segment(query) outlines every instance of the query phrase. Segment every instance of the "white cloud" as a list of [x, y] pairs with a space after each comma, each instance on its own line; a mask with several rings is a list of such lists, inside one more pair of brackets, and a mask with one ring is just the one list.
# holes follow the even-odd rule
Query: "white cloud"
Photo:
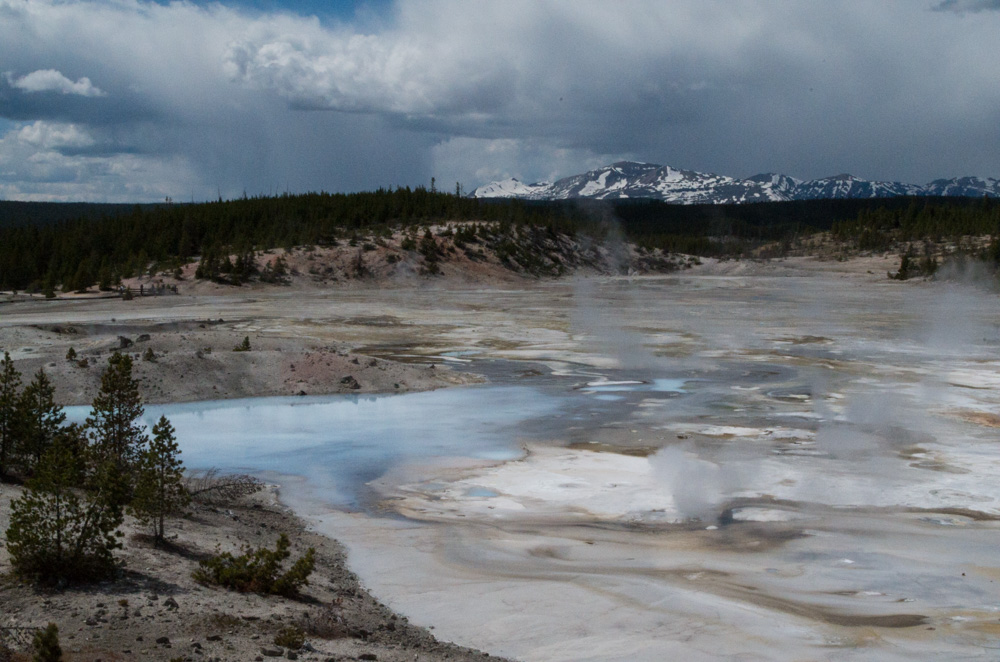
[[450, 189], [450, 182], [475, 182], [472, 187], [485, 182], [496, 181], [513, 177], [524, 183], [551, 182], [568, 175], [575, 174], [620, 160], [632, 158], [630, 154], [596, 153], [586, 149], [572, 149], [562, 148], [546, 142], [508, 138], [500, 139], [487, 139], [463, 137], [452, 137], [432, 147], [432, 171], [441, 183], [442, 188]]
[[21, 143], [46, 150], [57, 150], [71, 148], [83, 148], [93, 146], [96, 141], [86, 130], [74, 124], [56, 123], [37, 121], [31, 124], [23, 126], [20, 130], [13, 132], [13, 137]]
[[75, 125], [38, 121], [8, 130], [0, 139], [0, 198], [49, 201], [97, 201], [130, 202], [141, 200], [157, 200], [191, 189], [199, 177], [181, 157], [167, 158], [133, 154], [91, 154], [80, 150], [92, 147], [99, 142], [84, 129]]
[[105, 96], [104, 92], [92, 84], [90, 78], [82, 77], [74, 82], [58, 71], [53, 69], [42, 69], [30, 73], [22, 77], [16, 77], [10, 72], [5, 73], [8, 83], [13, 87], [31, 93], [51, 91], [87, 97], [96, 97]]

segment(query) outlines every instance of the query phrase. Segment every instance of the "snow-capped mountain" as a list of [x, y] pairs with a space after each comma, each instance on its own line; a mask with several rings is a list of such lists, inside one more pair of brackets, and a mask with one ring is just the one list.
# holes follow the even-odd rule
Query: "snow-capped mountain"
[[983, 179], [976, 177], [963, 177], [961, 178], [935, 180], [926, 186], [927, 195], [973, 197], [979, 197], [985, 195], [992, 197], [1000, 197], [1000, 180], [992, 178]]
[[500, 198], [507, 197], [530, 198], [537, 192], [545, 190], [551, 185], [547, 182], [532, 184], [525, 184], [514, 178], [510, 178], [504, 180], [498, 181], [479, 187], [473, 192], [472, 197], [483, 198]]
[[811, 199], [854, 198], [871, 198], [927, 195], [924, 191], [924, 187], [920, 186], [893, 182], [883, 182], [863, 180], [848, 174], [843, 174], [801, 183], [792, 190], [792, 199], [804, 200]]
[[623, 161], [581, 174], [564, 178], [552, 183], [524, 184], [513, 178], [479, 187], [470, 195], [480, 198], [511, 197], [534, 200], [583, 198], [600, 199], [652, 198], [680, 204], [715, 204], [841, 198], [873, 198], [911, 195], [982, 196], [1000, 197], [1000, 180], [971, 177], [935, 181], [925, 186], [900, 183], [863, 180], [847, 174], [808, 181], [802, 181], [782, 174], [766, 173], [742, 179], [645, 163]]

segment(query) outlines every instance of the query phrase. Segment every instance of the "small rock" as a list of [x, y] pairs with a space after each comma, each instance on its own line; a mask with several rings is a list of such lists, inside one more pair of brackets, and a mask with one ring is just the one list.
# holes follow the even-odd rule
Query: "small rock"
[[295, 651], [291, 650], [287, 650], [285, 655], [286, 659], [291, 660], [296, 660], [298, 659], [298, 655]]
[[375, 653], [364, 653], [358, 656], [360, 660], [366, 660], [373, 661], [378, 659]]
[[206, 640], [210, 642], [215, 642], [220, 641], [222, 640], [222, 636], [218, 634], [214, 634], [206, 637]]
[[283, 649], [276, 647], [263, 647], [261, 650], [261, 654], [267, 657], [281, 657], [284, 653]]
[[170, 640], [169, 638], [165, 636], [161, 636], [156, 639], [155, 642], [156, 643], [160, 645], [168, 645], [170, 644]]
[[349, 375], [340, 380], [340, 384], [350, 389], [355, 390], [360, 389], [360, 385], [358, 381], [351, 375]]
[[124, 349], [129, 347], [133, 344], [132, 340], [124, 336], [120, 336], [118, 337], [120, 345], [120, 348]]
[[168, 597], [162, 604], [169, 610], [175, 610], [179, 609], [179, 605], [173, 597]]

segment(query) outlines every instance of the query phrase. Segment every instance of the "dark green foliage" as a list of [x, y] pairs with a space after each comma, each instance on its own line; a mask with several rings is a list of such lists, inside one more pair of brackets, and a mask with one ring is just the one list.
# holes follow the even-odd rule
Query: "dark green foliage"
[[233, 348], [233, 352], [247, 352], [251, 351], [251, 347], [249, 337], [245, 336], [242, 342], [238, 345]]
[[19, 465], [22, 471], [29, 475], [34, 473], [42, 457], [51, 446], [65, 418], [62, 408], [54, 402], [54, 387], [48, 379], [43, 369], [39, 369], [34, 378], [23, 391], [19, 399], [17, 419], [18, 423], [17, 433], [18, 441], [16, 453]]
[[34, 649], [34, 653], [32, 657], [32, 662], [61, 662], [63, 658], [61, 648], [59, 643], [58, 628], [55, 623], [49, 623], [46, 627], [35, 634], [32, 645]]
[[107, 479], [113, 473], [105, 468], [98, 470], [91, 490], [81, 497], [76, 487], [80, 471], [79, 460], [70, 444], [60, 438], [48, 450], [39, 464], [35, 475], [28, 483], [26, 492], [11, 504], [10, 524], [5, 534], [13, 568], [18, 575], [41, 583], [55, 583], [101, 579], [113, 573], [116, 567], [113, 551], [121, 547], [117, 530], [122, 521], [122, 510], [107, 496], [114, 491]]
[[86, 421], [93, 449], [99, 464], [108, 463], [114, 467], [119, 484], [115, 498], [122, 507], [128, 502], [131, 492], [131, 480], [138, 460], [148, 441], [140, 421], [144, 409], [137, 382], [132, 375], [132, 360], [130, 356], [115, 352], [109, 359], [108, 366], [102, 376], [100, 391], [93, 401], [91, 414]]
[[150, 362], [155, 362], [156, 356], [152, 348], [151, 347], [147, 347], [142, 356], [143, 361]]
[[293, 650], [297, 650], [301, 649], [305, 642], [305, 634], [302, 629], [295, 625], [289, 625], [278, 631], [273, 640], [274, 645]]
[[887, 276], [891, 279], [903, 281], [915, 277], [932, 277], [938, 268], [938, 263], [931, 253], [930, 247], [925, 245], [924, 255], [918, 262], [912, 249], [908, 249], [905, 253], [901, 255], [900, 266], [895, 274], [888, 272]]
[[[481, 228], [475, 238], [487, 242], [496, 228], [503, 235], [510, 226], [543, 228], [573, 237], [581, 233], [602, 241], [609, 227], [618, 226], [628, 239], [652, 248], [703, 255], [740, 256], [767, 242], [778, 242], [830, 229], [838, 240], [853, 242], [862, 250], [889, 251], [895, 242], [929, 238], [995, 234], [1000, 220], [1000, 201], [963, 198], [899, 198], [801, 201], [734, 205], [677, 205], [654, 200], [563, 201], [478, 200], [416, 188], [403, 188], [365, 193], [286, 195], [187, 205], [144, 206], [103, 218], [91, 216], [51, 223], [25, 223], [0, 228], [0, 289], [29, 289], [53, 294], [57, 284], [69, 290], [92, 285], [95, 279], [102, 288], [125, 277], [148, 272], [151, 265], [179, 265], [201, 253], [197, 276], [237, 285], [258, 276], [254, 250], [301, 245], [334, 245], [339, 237], [378, 236], [392, 228], [408, 230], [438, 222], [474, 221], [493, 225], [495, 229]], [[454, 237], [464, 245], [476, 241], [460, 228]], [[407, 236], [403, 241], [403, 250], [417, 250], [418, 239]]]
[[163, 541], [165, 517], [179, 513], [190, 501], [189, 495], [183, 484], [183, 466], [178, 457], [180, 452], [174, 434], [174, 429], [167, 419], [162, 416], [152, 429], [153, 436], [147, 448], [140, 457], [135, 484], [134, 496], [129, 509], [140, 521], [151, 526], [154, 538], [158, 542]]
[[77, 354], [74, 348], [70, 347], [67, 351], [65, 357], [67, 361], [72, 361], [76, 359]]
[[[405, 227], [440, 220], [472, 220], [524, 222], [565, 215], [564, 209], [529, 209], [524, 202], [513, 200], [491, 202], [417, 189], [402, 188], [355, 194], [311, 194], [253, 198], [188, 205], [135, 206], [130, 212], [101, 218], [90, 216], [50, 223], [26, 223], [0, 228], [0, 289], [67, 285], [80, 288], [79, 273], [91, 286], [96, 278], [101, 285], [148, 271], [149, 265], [181, 262], [201, 254], [198, 277], [239, 283], [256, 274], [251, 251], [271, 247], [305, 245], [335, 245], [337, 237], [381, 232], [390, 227]], [[230, 264], [223, 271], [227, 256]]]
[[267, 262], [261, 271], [259, 277], [262, 282], [273, 283], [280, 283], [285, 282], [288, 272], [286, 262], [283, 257], [280, 256]]
[[220, 585], [241, 592], [253, 592], [263, 594], [295, 595], [302, 586], [308, 584], [307, 579], [315, 567], [315, 550], [311, 548], [286, 571], [282, 572], [282, 564], [290, 555], [290, 542], [286, 534], [281, 534], [273, 551], [266, 548], [247, 549], [244, 554], [237, 556], [226, 552], [200, 562], [200, 566], [193, 574], [194, 579], [203, 583]]
[[16, 450], [17, 431], [19, 426], [20, 407], [19, 409], [21, 376], [15, 368], [8, 352], [4, 352], [4, 357], [0, 365], [0, 477], [6, 476], [10, 469], [10, 464]]
[[442, 273], [439, 265], [443, 251], [428, 228], [419, 242], [418, 249], [424, 260], [422, 271], [427, 274], [434, 275]]

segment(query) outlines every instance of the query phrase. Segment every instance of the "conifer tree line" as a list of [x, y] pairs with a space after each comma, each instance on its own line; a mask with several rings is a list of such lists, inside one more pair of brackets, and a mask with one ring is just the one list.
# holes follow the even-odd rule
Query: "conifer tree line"
[[[197, 256], [208, 257], [214, 270], [222, 270], [228, 255], [247, 256], [251, 251], [311, 244], [328, 245], [359, 232], [370, 232], [391, 227], [406, 227], [446, 220], [472, 220], [536, 224], [569, 223], [568, 210], [528, 204], [517, 200], [489, 202], [421, 189], [402, 188], [350, 194], [319, 193], [247, 198], [206, 203], [135, 207], [131, 213], [97, 218], [88, 217], [53, 223], [23, 223], [9, 228], [0, 223], [0, 289], [76, 290], [94, 286], [110, 290], [119, 279], [138, 275], [154, 265], [159, 269], [169, 269]], [[230, 264], [237, 273], [241, 265]]]
[[[19, 210], [18, 223], [0, 221], [0, 290], [73, 291], [95, 286], [110, 291], [121, 278], [173, 268], [200, 256], [203, 276], [239, 284], [252, 275], [254, 251], [306, 245], [329, 245], [363, 234], [379, 234], [395, 229], [412, 229], [441, 221], [474, 221], [543, 227], [570, 235], [582, 233], [601, 240], [609, 225], [616, 225], [632, 241], [651, 248], [700, 255], [738, 255], [755, 245], [832, 230], [836, 238], [854, 243], [863, 249], [881, 249], [893, 242], [999, 233], [1000, 203], [994, 199], [948, 198], [903, 198], [816, 200], [732, 205], [677, 205], [656, 200], [572, 201], [481, 200], [417, 187], [349, 194], [316, 193], [246, 198], [205, 203], [134, 206], [131, 212], [97, 218], [92, 214], [72, 220], [29, 222], [25, 210]], [[284, 276], [280, 273], [254, 274], [265, 280]]]
[[155, 542], [163, 542], [166, 517], [181, 510], [190, 499], [182, 484], [183, 472], [173, 427], [164, 416], [153, 427], [151, 440], [140, 422], [144, 409], [137, 382], [132, 376], [132, 357], [118, 353], [111, 355], [86, 423], [65, 425], [65, 415], [54, 400], [54, 388], [41, 368], [25, 386], [7, 351], [0, 363], [0, 479], [24, 481], [26, 492], [11, 504], [10, 527], [4, 532], [15, 572], [24, 578], [49, 583], [98, 579], [112, 575], [118, 567], [113, 552], [121, 547], [119, 528], [127, 511], [148, 526]]

